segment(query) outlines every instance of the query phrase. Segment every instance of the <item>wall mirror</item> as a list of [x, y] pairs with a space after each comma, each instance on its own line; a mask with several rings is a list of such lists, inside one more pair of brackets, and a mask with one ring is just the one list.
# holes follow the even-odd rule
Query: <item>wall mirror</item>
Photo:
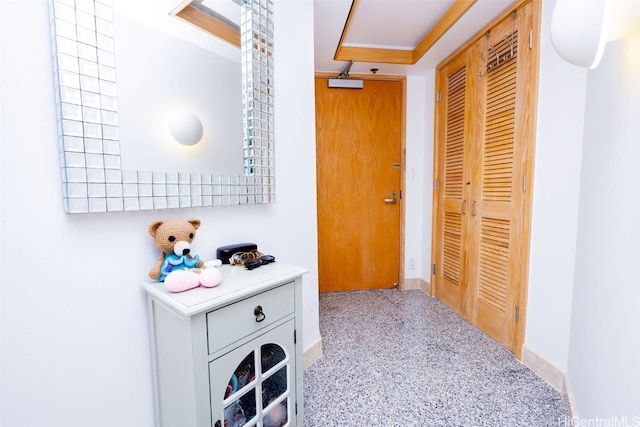
[[[115, 52], [120, 40], [114, 25], [113, 0], [51, 0], [51, 26], [57, 101], [60, 155], [61, 159], [64, 207], [67, 213], [83, 213], [268, 203], [275, 201], [273, 78], [273, 0], [242, 0], [240, 6], [240, 64], [241, 70], [240, 91], [230, 104], [239, 104], [242, 108], [242, 132], [222, 143], [237, 148], [238, 170], [225, 171], [223, 166], [214, 166], [219, 159], [209, 159], [196, 150], [193, 160], [180, 165], [187, 170], [140, 166], [141, 160], [127, 157], [129, 151], [120, 144], [138, 143], [135, 135], [123, 134], [130, 112], [125, 119], [120, 110], [118, 79], [115, 69], [126, 65], [118, 61]], [[166, 91], [168, 87], [159, 87], [157, 91]], [[166, 127], [166, 123], [158, 123], [158, 127]], [[213, 156], [220, 152], [213, 147]]]

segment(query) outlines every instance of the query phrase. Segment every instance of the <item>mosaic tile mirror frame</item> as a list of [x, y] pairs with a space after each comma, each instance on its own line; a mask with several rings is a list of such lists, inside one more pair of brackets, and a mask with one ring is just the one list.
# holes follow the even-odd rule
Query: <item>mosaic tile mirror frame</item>
[[241, 48], [243, 125], [244, 129], [242, 175], [232, 175], [210, 172], [176, 172], [123, 170], [120, 146], [112, 0], [50, 0], [51, 27], [57, 102], [60, 156], [61, 160], [64, 206], [67, 213], [84, 213], [271, 203], [275, 201], [273, 78], [273, 0], [241, 0]]

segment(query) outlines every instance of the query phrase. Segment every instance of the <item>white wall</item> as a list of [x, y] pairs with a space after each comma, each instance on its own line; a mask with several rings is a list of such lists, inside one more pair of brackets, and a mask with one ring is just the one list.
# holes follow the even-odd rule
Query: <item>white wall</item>
[[261, 248], [282, 260], [310, 268], [304, 279], [304, 348], [319, 340], [317, 294], [317, 258], [315, 188], [315, 135], [313, 85], [313, 6], [311, 1], [276, 0], [276, 121], [277, 203], [269, 205], [80, 215], [68, 215], [63, 213], [47, 0], [4, 0], [0, 5], [1, 77], [1, 237], [0, 252], [9, 259], [0, 258], [2, 347], [0, 425], [26, 427], [55, 426], [153, 426], [153, 418], [149, 342], [144, 295], [140, 286], [158, 253], [145, 229], [155, 219], [198, 217], [203, 223], [193, 248], [204, 257], [213, 257], [217, 246], [242, 241], [255, 241]]
[[575, 398], [578, 414], [585, 419], [621, 419], [626, 416], [627, 425], [638, 425], [640, 421], [640, 290], [638, 283], [640, 268], [638, 243], [640, 239], [640, 223], [637, 218], [640, 207], [640, 168], [637, 163], [640, 158], [640, 36], [608, 44], [602, 61], [598, 67], [588, 73], [583, 154], [576, 259], [576, 265], [568, 372]]
[[543, 8], [541, 39], [539, 84], [534, 175], [530, 256], [525, 346], [539, 355], [562, 371], [566, 373], [568, 356], [578, 209], [580, 167], [583, 133], [586, 71], [567, 63], [559, 57], [551, 45], [549, 27], [555, 1], [544, 1]]
[[[431, 195], [424, 193], [424, 183], [426, 170], [423, 162], [425, 150], [432, 152], [434, 147], [425, 144], [428, 118], [426, 111], [431, 98], [427, 96], [426, 78], [421, 76], [407, 76], [406, 98], [406, 142], [405, 167], [403, 171], [405, 175], [405, 192], [404, 196], [405, 210], [405, 252], [404, 267], [406, 279], [424, 277], [422, 261], [425, 249], [430, 250], [430, 244], [424, 244], [423, 235], [423, 228], [431, 226], [425, 221], [425, 217], [431, 216], [431, 211], [425, 211], [423, 199]], [[427, 177], [431, 179], [431, 174]]]
[[432, 193], [433, 171], [433, 140], [435, 85], [435, 69], [425, 76], [407, 75], [406, 140], [405, 188], [405, 279], [419, 278], [428, 283], [431, 283], [431, 244], [433, 191]]
[[640, 238], [640, 228], [632, 217], [640, 205], [637, 198], [640, 170], [637, 166], [640, 101], [640, 37], [608, 44], [602, 61], [597, 69], [588, 71], [571, 65], [560, 59], [551, 46], [548, 31], [554, 1], [544, 1], [543, 6], [542, 42], [540, 64], [540, 85], [537, 132], [527, 324], [524, 345], [567, 374], [576, 414], [586, 423], [640, 422], [639, 363], [640, 357], [640, 289], [637, 285], [640, 268], [637, 242]]

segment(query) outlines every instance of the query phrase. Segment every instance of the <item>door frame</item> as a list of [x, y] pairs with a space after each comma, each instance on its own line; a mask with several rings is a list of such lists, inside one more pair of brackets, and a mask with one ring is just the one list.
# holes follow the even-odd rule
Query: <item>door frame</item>
[[[370, 74], [361, 74], [351, 73], [349, 77], [365, 80], [390, 81], [396, 81], [400, 82], [402, 86], [401, 113], [401, 134], [400, 138], [401, 160], [400, 187], [399, 210], [400, 219], [399, 224], [399, 267], [398, 288], [403, 290], [406, 289], [405, 276], [405, 220], [405, 207], [404, 198], [406, 193], [405, 189], [406, 173], [406, 80], [406, 76], [400, 75]], [[318, 78], [324, 79], [337, 78], [336, 72], [331, 73], [327, 72], [315, 72], [314, 80]], [[342, 89], [345, 90], [358, 90], [356, 89]]]
[[[526, 128], [518, 130], [523, 136], [523, 140], [530, 141], [524, 148], [527, 152], [523, 166], [523, 170], [527, 178], [523, 185], [527, 194], [522, 205], [522, 247], [520, 259], [521, 273], [515, 299], [519, 308], [519, 320], [515, 325], [514, 343], [516, 359], [521, 360], [526, 326], [530, 252], [532, 206], [533, 202], [534, 163], [536, 139], [539, 75], [540, 39], [541, 28], [542, 0], [515, 0], [512, 4], [438, 64], [435, 69], [435, 94], [441, 86], [438, 70], [451, 61], [512, 13], [528, 4], [532, 4], [532, 31], [529, 37], [532, 51], [528, 77], [529, 84], [520, 96], [525, 99], [528, 106], [528, 120]], [[440, 118], [436, 105], [434, 115], [434, 155], [432, 187], [433, 200], [432, 205], [432, 223], [431, 266], [436, 264], [437, 229], [439, 198], [434, 186], [436, 176], [439, 171], [437, 163], [438, 156], [437, 129]], [[430, 286], [430, 295], [435, 298], [435, 286]], [[434, 274], [432, 269], [430, 277], [433, 283]], [[434, 98], [434, 105], [439, 101]]]

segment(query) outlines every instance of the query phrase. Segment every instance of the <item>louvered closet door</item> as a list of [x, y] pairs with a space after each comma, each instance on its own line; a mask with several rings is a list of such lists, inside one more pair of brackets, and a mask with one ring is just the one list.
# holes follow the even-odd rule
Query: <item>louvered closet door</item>
[[468, 135], [469, 93], [468, 95], [466, 55], [460, 55], [459, 58], [440, 70], [438, 77], [442, 85], [437, 134], [442, 143], [437, 146], [436, 165], [442, 179], [438, 180], [439, 197], [435, 202], [439, 207], [434, 218], [435, 238], [434, 242], [439, 248], [441, 255], [435, 268], [434, 285], [436, 297], [458, 312], [464, 311], [466, 287], [465, 252], [464, 244], [466, 240], [465, 205], [467, 187], [464, 183], [468, 160], [467, 148], [469, 139]]
[[514, 353], [520, 354], [524, 328], [518, 324], [519, 301], [526, 290], [526, 264], [528, 260], [530, 197], [526, 192], [526, 172], [533, 166], [527, 154], [533, 146], [534, 107], [533, 98], [535, 83], [531, 71], [536, 69], [531, 41], [534, 8], [529, 2], [499, 22], [486, 33], [438, 69], [436, 83], [441, 99], [436, 105], [435, 164], [433, 266], [432, 282], [435, 296]]
[[527, 81], [522, 74], [521, 41], [525, 10], [521, 10], [504, 20], [491, 30], [483, 46], [483, 58], [487, 58], [486, 69], [483, 63], [482, 75], [477, 81], [475, 95], [483, 107], [484, 115], [474, 128], [481, 138], [474, 138], [473, 172], [470, 211], [473, 232], [470, 252], [469, 277], [471, 298], [469, 320], [511, 351], [515, 351], [514, 339], [518, 293], [520, 287], [522, 258], [521, 254], [523, 238], [522, 223], [523, 164], [526, 151], [522, 148], [526, 142], [522, 140], [522, 130], [526, 125], [526, 118], [523, 114], [522, 100], [517, 99], [525, 92], [523, 86]]

